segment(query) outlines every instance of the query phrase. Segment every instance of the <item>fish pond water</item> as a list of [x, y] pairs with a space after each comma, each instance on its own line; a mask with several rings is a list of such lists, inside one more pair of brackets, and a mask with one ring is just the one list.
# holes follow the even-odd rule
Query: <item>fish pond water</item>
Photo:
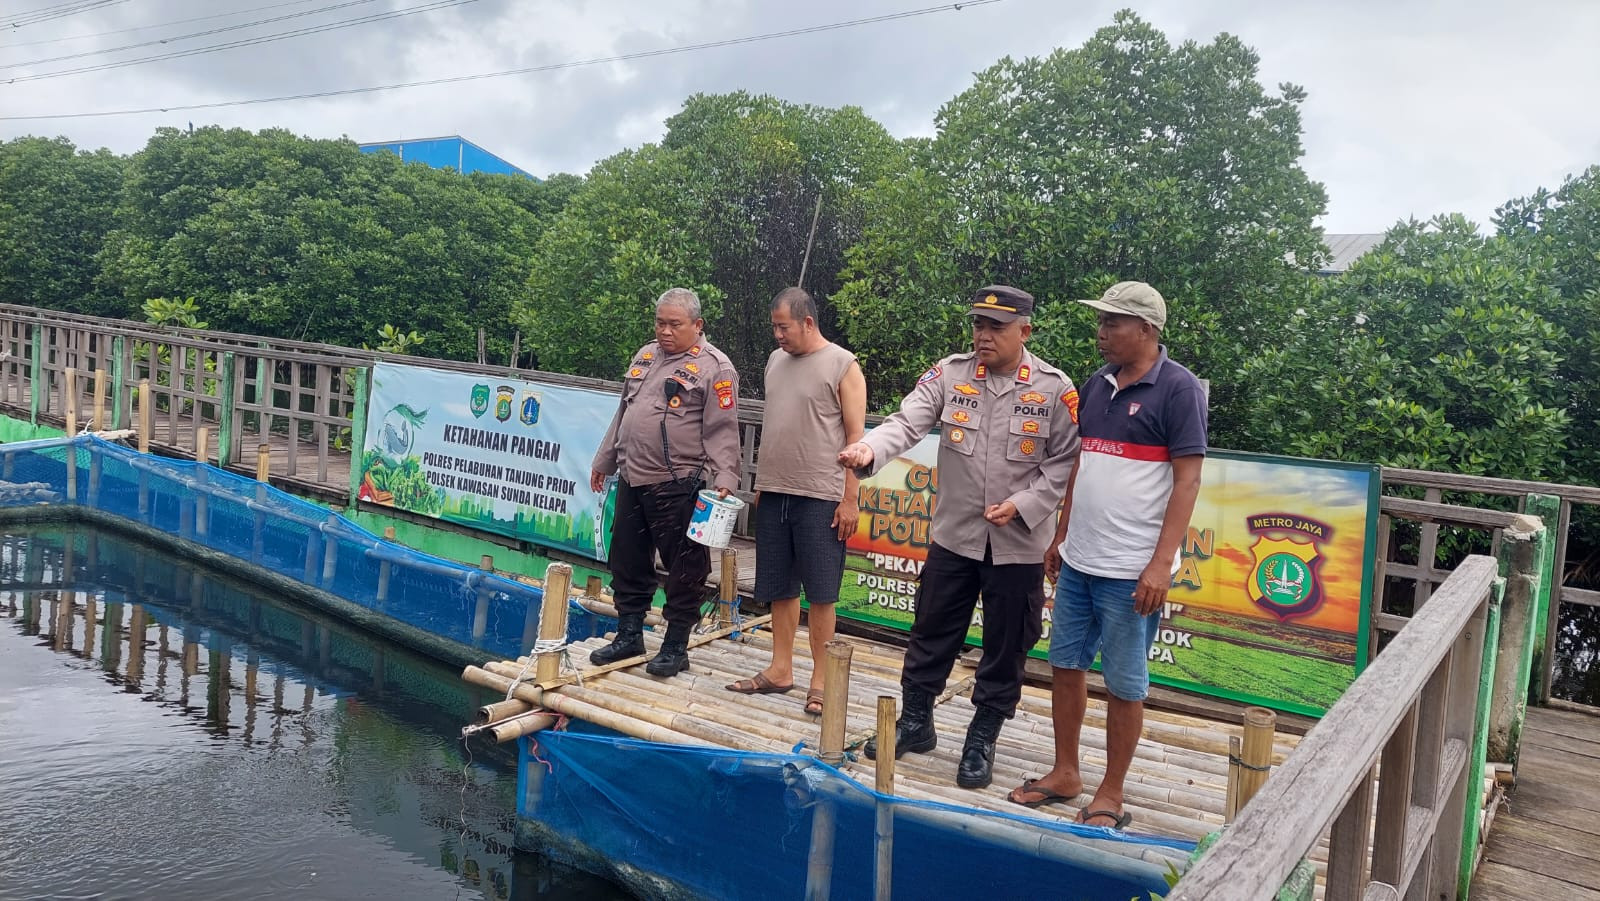
[[513, 746], [462, 745], [460, 728], [490, 696], [461, 682], [456, 671], [301, 607], [262, 596], [241, 581], [197, 569], [123, 538], [79, 528], [0, 527], [0, 899], [156, 898], [161, 899], [331, 898], [426, 899], [629, 898], [622, 888], [512, 847], [516, 776]]

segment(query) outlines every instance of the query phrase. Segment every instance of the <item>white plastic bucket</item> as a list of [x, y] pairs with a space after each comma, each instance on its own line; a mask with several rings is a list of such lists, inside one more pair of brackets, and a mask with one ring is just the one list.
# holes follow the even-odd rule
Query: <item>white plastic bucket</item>
[[744, 504], [739, 498], [731, 494], [724, 499], [719, 497], [716, 491], [710, 489], [699, 491], [686, 533], [691, 540], [712, 548], [726, 548], [731, 540], [737, 517]]

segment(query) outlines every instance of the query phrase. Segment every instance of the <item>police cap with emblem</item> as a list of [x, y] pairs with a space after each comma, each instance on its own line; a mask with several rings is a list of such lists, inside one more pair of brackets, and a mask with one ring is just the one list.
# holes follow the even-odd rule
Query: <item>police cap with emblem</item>
[[1033, 296], [1017, 288], [1003, 285], [991, 285], [981, 289], [974, 295], [968, 315], [972, 317], [982, 316], [1002, 323], [1008, 323], [1024, 316], [1031, 316], [1034, 305]]

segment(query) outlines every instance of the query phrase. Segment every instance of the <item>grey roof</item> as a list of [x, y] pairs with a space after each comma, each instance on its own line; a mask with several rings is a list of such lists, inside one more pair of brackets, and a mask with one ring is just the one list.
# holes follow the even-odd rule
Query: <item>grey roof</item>
[[1355, 260], [1366, 254], [1384, 239], [1384, 233], [1354, 233], [1352, 234], [1325, 234], [1324, 239], [1330, 253], [1328, 262], [1319, 270], [1319, 274], [1336, 274], [1346, 272]]

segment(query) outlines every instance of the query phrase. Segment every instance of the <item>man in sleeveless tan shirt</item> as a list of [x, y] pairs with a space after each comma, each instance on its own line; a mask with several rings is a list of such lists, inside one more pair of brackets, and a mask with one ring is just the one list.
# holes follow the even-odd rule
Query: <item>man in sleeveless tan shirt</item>
[[[755, 484], [757, 565], [754, 600], [771, 605], [774, 646], [772, 664], [759, 674], [726, 687], [741, 693], [782, 693], [793, 689], [793, 646], [799, 623], [802, 590], [809, 607], [809, 639], [814, 661], [823, 660], [824, 644], [834, 636], [836, 604], [843, 572], [846, 540], [856, 531], [859, 517], [856, 473], [842, 470], [835, 461], [842, 448], [861, 439], [865, 423], [866, 383], [853, 353], [828, 341], [817, 328], [817, 308], [812, 296], [798, 287], [779, 292], [771, 307], [772, 334], [780, 347], [770, 355], [765, 374], [766, 397]], [[806, 712], [822, 713], [821, 666], [815, 666], [807, 693]]]

